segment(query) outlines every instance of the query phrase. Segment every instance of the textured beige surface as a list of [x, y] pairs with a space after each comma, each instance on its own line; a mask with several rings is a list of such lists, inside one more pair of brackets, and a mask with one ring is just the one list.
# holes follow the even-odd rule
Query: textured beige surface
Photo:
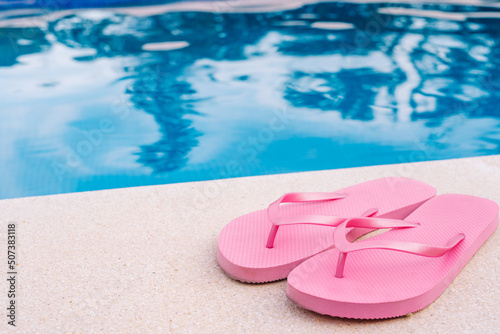
[[[500, 203], [500, 156], [475, 158], [268, 176], [103, 191], [0, 201], [0, 267], [6, 273], [6, 230], [8, 221], [17, 221], [19, 246], [18, 331], [30, 333], [71, 332], [236, 332], [332, 332], [407, 333], [453, 332], [498, 333], [500, 326], [500, 254], [498, 230], [479, 251], [440, 298], [424, 310], [405, 317], [378, 321], [356, 321], [322, 316], [300, 309], [286, 299], [286, 281], [260, 285], [243, 284], [227, 278], [218, 266], [215, 257], [217, 236], [226, 223], [239, 215], [265, 207], [284, 192], [297, 191], [331, 191], [359, 182], [385, 176], [407, 176], [429, 183], [438, 188], [438, 193], [463, 193], [486, 197]], [[7, 303], [5, 278], [0, 281], [0, 308], [4, 311]], [[2, 311], [0, 331], [4, 332], [7, 327], [6, 312]]]

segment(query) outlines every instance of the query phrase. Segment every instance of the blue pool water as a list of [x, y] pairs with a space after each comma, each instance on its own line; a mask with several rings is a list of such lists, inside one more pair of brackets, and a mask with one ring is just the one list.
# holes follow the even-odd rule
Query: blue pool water
[[177, 12], [167, 5], [154, 8], [124, 8], [58, 11], [49, 13], [39, 8], [0, 11], [0, 199], [6, 198], [233, 177], [487, 155], [500, 154], [500, 7], [486, 2], [483, 6], [389, 4], [334, 3], [239, 8], [230, 4], [188, 8]]

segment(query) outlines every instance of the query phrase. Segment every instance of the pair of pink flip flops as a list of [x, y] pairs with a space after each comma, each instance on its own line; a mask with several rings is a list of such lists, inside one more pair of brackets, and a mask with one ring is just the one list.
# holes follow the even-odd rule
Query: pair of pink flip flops
[[[497, 204], [487, 199], [467, 195], [451, 194], [436, 196], [436, 190], [431, 186], [412, 179], [392, 177], [365, 182], [331, 193], [292, 193], [284, 195], [265, 210], [261, 210], [236, 218], [223, 229], [218, 240], [217, 260], [228, 276], [244, 282], [261, 283], [288, 278], [287, 296], [301, 307], [323, 314], [348, 318], [371, 319], [396, 317], [420, 310], [435, 301], [480, 247], [494, 231], [499, 222], [499, 209]], [[364, 234], [377, 229], [390, 229], [384, 233], [356, 242], [352, 242]]]

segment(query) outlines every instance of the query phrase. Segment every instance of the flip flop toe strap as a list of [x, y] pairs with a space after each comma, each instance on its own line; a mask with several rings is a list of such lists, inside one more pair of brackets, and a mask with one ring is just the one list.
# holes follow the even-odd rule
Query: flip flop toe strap
[[336, 227], [334, 234], [334, 243], [336, 248], [340, 252], [335, 276], [339, 278], [343, 277], [344, 268], [346, 259], [348, 253], [368, 249], [382, 249], [398, 251], [428, 257], [439, 257], [445, 254], [453, 248], [465, 238], [465, 234], [458, 234], [450, 239], [446, 246], [437, 246], [415, 243], [396, 241], [382, 240], [374, 241], [369, 239], [359, 242], [352, 243], [347, 240], [346, 235], [352, 227], [376, 229], [397, 228], [415, 228], [421, 225], [418, 223], [401, 220], [374, 218], [366, 218], [353, 218], [345, 221]]
[[288, 193], [284, 195], [270, 205], [267, 210], [267, 216], [272, 225], [266, 246], [268, 248], [273, 248], [275, 239], [279, 226], [283, 225], [300, 224], [332, 225], [337, 225], [346, 220], [346, 218], [334, 216], [314, 215], [306, 215], [286, 216], [280, 215], [280, 204], [289, 203], [295, 203], [312, 202], [336, 200], [348, 197], [344, 194], [317, 192], [310, 192], [308, 193]]
[[[268, 248], [274, 248], [274, 242], [279, 226], [285, 225], [302, 224], [322, 225], [331, 226], [336, 226], [345, 221], [347, 217], [320, 215], [305, 215], [283, 216], [280, 212], [280, 204], [291, 203], [300, 203], [309, 202], [328, 201], [342, 199], [347, 197], [347, 194], [315, 192], [311, 192], [307, 193], [288, 193], [284, 195], [270, 205], [267, 210], [267, 216], [272, 225], [268, 238], [266, 246]], [[370, 209], [360, 215], [364, 217], [373, 215], [378, 212], [376, 208]]]

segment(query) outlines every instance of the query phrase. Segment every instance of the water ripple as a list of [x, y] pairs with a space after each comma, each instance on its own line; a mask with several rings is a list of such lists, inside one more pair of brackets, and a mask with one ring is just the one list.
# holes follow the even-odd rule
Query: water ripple
[[46, 12], [33, 9], [0, 11], [0, 141], [4, 154], [0, 169], [5, 180], [0, 186], [0, 198], [251, 175], [439, 159], [500, 153], [500, 66], [500, 7], [496, 3], [472, 1], [423, 2], [417, 6], [410, 1], [351, 1], [328, 3], [309, 1], [276, 2], [272, 1], [225, 1], [219, 2], [176, 3], [157, 6]]

